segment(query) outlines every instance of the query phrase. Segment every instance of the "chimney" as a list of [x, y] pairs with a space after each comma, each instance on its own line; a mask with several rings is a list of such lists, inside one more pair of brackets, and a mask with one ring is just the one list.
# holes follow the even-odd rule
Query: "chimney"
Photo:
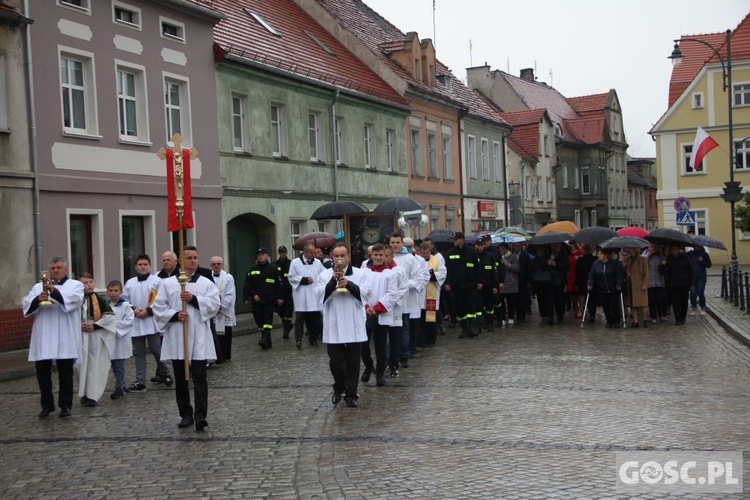
[[531, 68], [520, 69], [520, 78], [528, 81], [533, 82], [535, 81], [534, 74], [534, 70], [535, 69]]

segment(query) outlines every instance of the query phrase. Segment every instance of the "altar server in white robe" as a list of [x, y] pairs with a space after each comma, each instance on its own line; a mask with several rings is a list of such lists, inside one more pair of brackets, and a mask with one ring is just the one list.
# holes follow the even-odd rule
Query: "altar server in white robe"
[[301, 348], [305, 329], [306, 327], [310, 345], [316, 345], [322, 333], [323, 325], [322, 315], [323, 305], [317, 294], [315, 285], [321, 272], [325, 269], [322, 264], [314, 255], [316, 246], [314, 242], [309, 242], [304, 245], [303, 253], [299, 258], [293, 259], [290, 265], [288, 280], [292, 287], [293, 300], [295, 309], [295, 339], [297, 348]]
[[132, 342], [130, 337], [134, 322], [135, 316], [131, 304], [121, 297], [123, 288], [122, 283], [118, 280], [112, 280], [107, 286], [107, 290], [108, 302], [114, 313], [117, 321], [116, 326], [116, 335], [113, 347], [110, 351], [112, 369], [115, 379], [115, 383], [114, 392], [110, 395], [111, 399], [121, 399], [125, 393], [125, 360], [133, 356]]
[[111, 362], [110, 351], [114, 346], [116, 331], [116, 318], [113, 312], [105, 300], [95, 293], [94, 277], [89, 273], [82, 273], [79, 279], [83, 283], [85, 295], [81, 310], [82, 350], [79, 367], [79, 389], [78, 393], [82, 406], [96, 406], [105, 389]]
[[[189, 278], [184, 293], [181, 289], [177, 277], [170, 277], [163, 281], [152, 307], [157, 324], [164, 332], [164, 339], [162, 347], [162, 360], [172, 360], [175, 379], [177, 405], [181, 418], [178, 427], [185, 428], [195, 424], [196, 431], [203, 431], [207, 426], [208, 390], [206, 374], [207, 362], [217, 360], [209, 321], [217, 314], [221, 305], [218, 288], [212, 281], [196, 273], [198, 266], [198, 252], [194, 246], [185, 246], [184, 250], [185, 272]], [[183, 324], [187, 324], [188, 338], [188, 353], [194, 388], [195, 411], [191, 405], [189, 387], [185, 380], [184, 361]], [[183, 302], [187, 303], [187, 312], [182, 311]]]
[[[34, 317], [29, 349], [28, 361], [35, 362], [37, 380], [40, 388], [42, 409], [38, 417], [46, 417], [56, 409], [52, 388], [51, 372], [53, 363], [56, 359], [59, 382], [58, 404], [61, 410], [59, 417], [70, 417], [73, 400], [73, 365], [79, 354], [81, 333], [80, 312], [84, 296], [84, 290], [81, 282], [69, 279], [67, 275], [67, 262], [61, 257], [53, 257], [49, 263], [49, 280], [46, 287], [40, 282], [34, 285], [31, 290], [22, 301], [23, 313], [25, 317]], [[45, 305], [46, 300], [51, 303]]]
[[[368, 300], [369, 288], [366, 272], [351, 265], [348, 247], [340, 242], [332, 250], [333, 267], [325, 270], [317, 277], [316, 292], [324, 307], [323, 316], [323, 342], [327, 344], [329, 359], [329, 366], [334, 379], [332, 401], [334, 405], [339, 403], [343, 394], [347, 406], [356, 408], [358, 401], [357, 387], [358, 387], [361, 350], [362, 343], [367, 341], [365, 304]], [[344, 271], [338, 269], [340, 263]]]
[[236, 324], [235, 308], [236, 298], [236, 290], [235, 281], [232, 275], [226, 272], [223, 268], [223, 259], [219, 256], [213, 256], [210, 261], [214, 284], [218, 287], [221, 304], [220, 309], [215, 318], [215, 328], [217, 333], [222, 359], [221, 361], [229, 361], [231, 358], [231, 353], [233, 328]]

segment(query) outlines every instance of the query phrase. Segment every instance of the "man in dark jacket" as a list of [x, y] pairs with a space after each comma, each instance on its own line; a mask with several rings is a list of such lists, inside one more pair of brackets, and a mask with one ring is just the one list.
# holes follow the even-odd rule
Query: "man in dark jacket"
[[263, 248], [259, 248], [256, 253], [256, 265], [249, 270], [244, 283], [243, 298], [246, 305], [252, 304], [252, 311], [257, 326], [262, 335], [258, 344], [264, 349], [272, 348], [271, 334], [273, 323], [274, 304], [282, 302], [279, 298], [280, 281], [278, 275], [278, 271], [274, 265], [268, 261], [268, 252]]
[[597, 253], [598, 260], [593, 263], [589, 272], [587, 283], [587, 291], [597, 297], [597, 305], [601, 306], [605, 315], [607, 327], [610, 328], [616, 327], [619, 323], [619, 318], [624, 317], [620, 300], [623, 281], [623, 265], [617, 260], [610, 260], [608, 251], [600, 249]]
[[465, 245], [463, 232], [456, 232], [454, 238], [454, 247], [448, 250], [446, 257], [447, 278], [445, 284], [446, 291], [453, 292], [455, 299], [457, 314], [462, 330], [459, 338], [476, 337], [477, 314], [480, 306], [478, 298], [478, 293], [483, 286], [479, 281], [477, 272], [479, 264], [475, 250]]
[[273, 263], [276, 267], [279, 275], [280, 283], [280, 297], [284, 302], [275, 306], [276, 313], [281, 317], [283, 326], [283, 338], [288, 339], [293, 326], [294, 306], [292, 292], [292, 287], [289, 281], [289, 273], [291, 261], [288, 257], [287, 247], [281, 245], [278, 249], [279, 259]]
[[688, 307], [688, 301], [690, 288], [696, 285], [695, 273], [693, 265], [689, 257], [686, 256], [679, 244], [673, 242], [669, 248], [669, 253], [666, 258], [662, 260], [659, 268], [660, 272], [664, 275], [668, 301], [672, 305], [675, 316], [675, 325], [684, 325], [686, 318]]
[[498, 289], [499, 283], [497, 263], [490, 250], [491, 240], [483, 237], [478, 239], [475, 245], [479, 262], [477, 275], [482, 288], [479, 293], [481, 306], [478, 313], [477, 322], [478, 330], [481, 331], [482, 324], [488, 332], [493, 332], [494, 314], [495, 308], [498, 297]]
[[567, 272], [569, 265], [568, 258], [568, 254], [563, 248], [562, 243], [556, 243], [551, 245], [551, 251], [550, 260], [555, 262], [550, 262], [552, 269], [552, 291], [554, 303], [554, 312], [557, 318], [557, 322], [561, 324], [565, 310], [565, 289], [567, 281]]

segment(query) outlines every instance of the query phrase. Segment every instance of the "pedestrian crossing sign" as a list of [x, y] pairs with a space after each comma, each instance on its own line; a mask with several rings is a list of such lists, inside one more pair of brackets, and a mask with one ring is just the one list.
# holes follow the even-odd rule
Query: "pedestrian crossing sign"
[[678, 212], [676, 215], [676, 224], [681, 225], [689, 225], [691, 226], [695, 224], [696, 215], [695, 211], [686, 211], [682, 212]]

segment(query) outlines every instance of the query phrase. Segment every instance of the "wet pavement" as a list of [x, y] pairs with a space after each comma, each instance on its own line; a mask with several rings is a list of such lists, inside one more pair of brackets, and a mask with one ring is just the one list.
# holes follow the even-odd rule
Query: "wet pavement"
[[[75, 405], [71, 419], [37, 418], [40, 397], [34, 376], [0, 382], [0, 443], [4, 465], [0, 471], [0, 498], [392, 498], [629, 498], [615, 489], [617, 451], [662, 449], [675, 451], [750, 450], [750, 432], [746, 423], [750, 407], [750, 350], [709, 317], [690, 317], [684, 328], [665, 323], [645, 329], [606, 329], [601, 317], [591, 326], [567, 317], [562, 325], [546, 326], [535, 314], [525, 323], [499, 329], [475, 339], [458, 339], [459, 329], [449, 329], [434, 348], [426, 348], [384, 388], [360, 385], [360, 407], [332, 406], [326, 347], [297, 349], [275, 329], [273, 350], [260, 351], [256, 334], [236, 337], [232, 362], [209, 369], [209, 427], [202, 433], [176, 427], [179, 421], [173, 392], [157, 386], [114, 402], [106, 396], [94, 409]], [[745, 488], [750, 492], [750, 475], [745, 468]], [[133, 373], [132, 359], [127, 365], [129, 382]], [[654, 492], [639, 498], [659, 498]]]

